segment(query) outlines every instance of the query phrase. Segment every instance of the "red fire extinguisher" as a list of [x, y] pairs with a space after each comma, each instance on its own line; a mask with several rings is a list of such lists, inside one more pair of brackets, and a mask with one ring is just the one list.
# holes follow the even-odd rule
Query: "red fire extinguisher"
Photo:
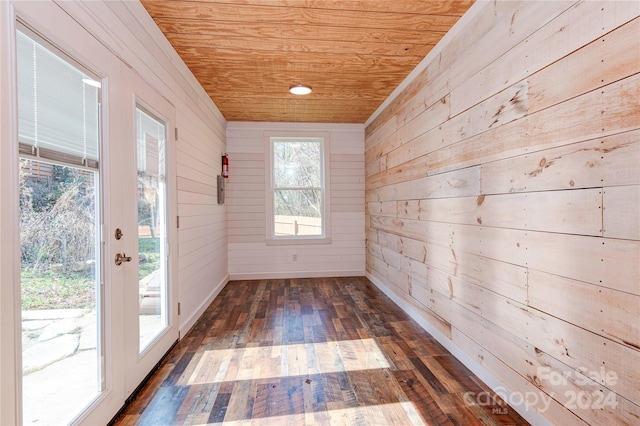
[[223, 154], [222, 155], [222, 175], [224, 178], [228, 178], [229, 176], [229, 164], [228, 157], [226, 153], [225, 153]]

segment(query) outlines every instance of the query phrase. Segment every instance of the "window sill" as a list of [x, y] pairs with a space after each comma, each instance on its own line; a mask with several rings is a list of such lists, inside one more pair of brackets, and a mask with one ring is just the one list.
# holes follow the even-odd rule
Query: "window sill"
[[266, 239], [266, 246], [285, 245], [304, 245], [327, 244], [331, 243], [331, 237], [320, 237], [318, 238], [286, 238], [270, 239]]

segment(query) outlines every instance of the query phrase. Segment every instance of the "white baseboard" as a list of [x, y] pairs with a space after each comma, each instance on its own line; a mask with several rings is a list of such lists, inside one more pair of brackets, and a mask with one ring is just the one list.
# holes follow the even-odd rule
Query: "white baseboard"
[[[430, 334], [455, 357], [479, 378], [490, 388], [495, 391], [497, 389], [511, 391], [503, 384], [494, 376], [460, 348], [427, 321], [416, 311], [409, 305], [394, 293], [385, 285], [370, 273], [366, 272], [366, 277], [393, 301], [426, 331]], [[524, 402], [518, 405], [510, 405], [513, 409], [532, 425], [539, 425], [543, 426], [551, 425], [550, 421], [539, 413], [527, 406]]]
[[247, 273], [230, 273], [230, 281], [245, 280], [278, 279], [303, 278], [343, 277], [357, 276], [361, 277], [365, 276], [365, 271], [361, 270], [346, 270], [342, 271], [330, 270], [328, 271], [305, 271], [283, 272], [269, 272]]
[[186, 335], [186, 334], [195, 324], [207, 308], [213, 301], [230, 280], [229, 275], [227, 275], [215, 286], [207, 297], [189, 317], [184, 323], [180, 325], [179, 334], [180, 338]]

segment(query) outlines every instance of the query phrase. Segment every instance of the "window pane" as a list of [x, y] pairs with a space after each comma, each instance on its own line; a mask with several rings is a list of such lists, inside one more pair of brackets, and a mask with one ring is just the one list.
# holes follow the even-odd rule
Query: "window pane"
[[99, 264], [96, 218], [97, 188], [97, 172], [23, 159], [20, 163], [20, 221], [22, 331], [23, 401], [24, 424], [59, 424], [67, 422], [101, 392], [101, 371], [98, 276]]
[[168, 325], [167, 309], [166, 228], [166, 192], [165, 171], [166, 167], [165, 156], [165, 124], [161, 122], [138, 107], [136, 113], [137, 145], [138, 213], [139, 293], [139, 310], [140, 352], [144, 351], [153, 341]]
[[276, 141], [273, 146], [274, 188], [321, 188], [321, 146], [320, 142], [300, 141]]
[[274, 231], [276, 236], [318, 236], [323, 234], [322, 229], [322, 192], [318, 189], [313, 189], [309, 190], [274, 190]]

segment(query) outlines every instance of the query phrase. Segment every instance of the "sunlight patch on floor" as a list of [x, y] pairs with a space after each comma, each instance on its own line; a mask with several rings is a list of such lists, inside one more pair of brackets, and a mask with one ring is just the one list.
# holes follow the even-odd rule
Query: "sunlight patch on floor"
[[390, 368], [389, 363], [374, 339], [357, 340], [257, 347], [206, 351], [185, 383], [178, 383], [178, 385], [188, 385], [285, 377], [363, 370]]

